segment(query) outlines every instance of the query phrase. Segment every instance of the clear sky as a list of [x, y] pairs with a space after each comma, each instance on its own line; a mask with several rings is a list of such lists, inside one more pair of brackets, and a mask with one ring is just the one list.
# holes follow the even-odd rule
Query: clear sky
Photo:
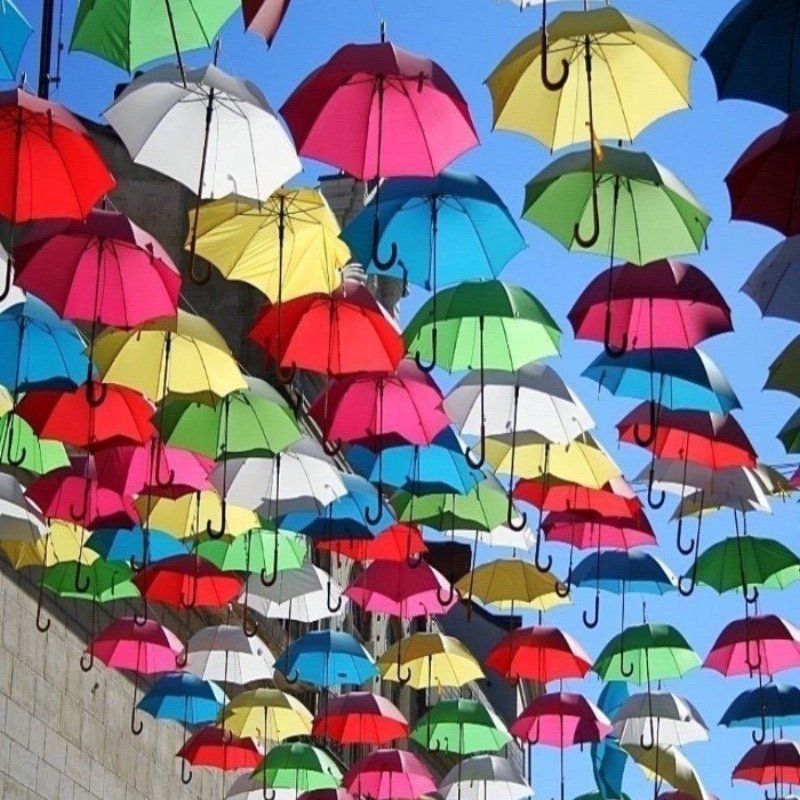
[[[399, 45], [435, 59], [449, 72], [468, 100], [483, 144], [454, 164], [454, 168], [477, 173], [492, 184], [515, 215], [520, 215], [525, 181], [545, 166], [553, 156], [534, 140], [508, 133], [491, 133], [491, 103], [482, 81], [510, 48], [538, 25], [538, 10], [520, 14], [508, 0], [295, 0], [270, 52], [259, 38], [243, 34], [239, 14], [223, 29], [220, 67], [255, 81], [277, 109], [303, 77], [345, 43], [375, 41], [381, 16], [387, 20], [389, 38]], [[773, 231], [747, 223], [732, 223], [723, 177], [744, 148], [758, 134], [783, 118], [772, 109], [737, 101], [718, 102], [706, 63], [698, 59], [692, 78], [692, 110], [674, 114], [649, 127], [634, 144], [670, 169], [689, 186], [713, 216], [708, 251], [687, 259], [704, 269], [716, 283], [733, 309], [735, 333], [712, 339], [703, 346], [728, 376], [744, 407], [737, 415], [764, 461], [784, 464], [788, 459], [774, 436], [798, 403], [788, 395], [761, 391], [771, 360], [799, 331], [796, 325], [776, 320], [762, 320], [756, 306], [738, 290], [761, 256], [780, 239]], [[598, 398], [596, 385], [578, 376], [599, 350], [596, 344], [574, 341], [565, 315], [584, 285], [606, 265], [605, 260], [569, 253], [538, 229], [525, 222], [520, 224], [530, 246], [507, 267], [501, 278], [524, 286], [542, 299], [564, 330], [562, 358], [552, 364], [582, 397], [598, 421], [599, 436], [631, 477], [647, 462], [641, 449], [630, 446], [618, 447], [613, 426], [635, 403], [605, 394]], [[691, 699], [711, 726], [711, 742], [690, 745], [684, 751], [699, 769], [708, 789], [721, 798], [757, 797], [761, 792], [751, 784], [730, 785], [731, 767], [751, 744], [749, 731], [735, 733], [715, 726], [726, 705], [741, 691], [755, 684], [745, 678], [727, 678], [702, 670], [665, 687]], [[648, 619], [676, 624], [703, 658], [724, 624], [742, 615], [742, 600], [699, 589], [688, 601], [676, 593], [648, 603]], [[716, 26], [734, 3], [730, 0], [619, 0], [618, 7], [663, 29], [697, 56]], [[96, 118], [111, 99], [114, 84], [127, 78], [123, 72], [86, 54], [63, 54], [63, 83], [53, 96], [79, 113]], [[579, 612], [593, 600], [589, 591], [579, 592], [574, 607], [554, 610], [547, 620], [570, 629], [593, 657], [619, 627], [619, 598], [602, 596], [602, 623], [594, 632], [583, 629]], [[777, 502], [772, 516], [758, 515], [749, 522], [751, 532], [772, 536], [797, 550], [797, 505]], [[534, 781], [540, 799], [558, 796], [558, 760], [556, 751], [539, 747], [534, 754]], [[649, 514], [662, 544], [658, 554], [678, 573], [690, 566], [674, 547], [674, 526], [667, 521], [675, 500], [671, 497], [662, 512]], [[593, 789], [588, 753], [568, 753], [567, 797]], [[761, 609], [798, 621], [799, 584], [782, 593], [762, 593]], [[730, 513], [707, 520], [703, 547], [733, 532]], [[625, 789], [637, 800], [651, 796], [636, 767], [630, 766]], [[24, 64], [34, 88], [39, 41], [34, 39], [27, 50]], [[38, 29], [39, 0], [16, 0]], [[601, 685], [594, 677], [568, 687], [595, 697]], [[65, 0], [64, 38], [68, 41], [77, 0]], [[312, 183], [329, 169], [308, 162], [302, 181]], [[412, 296], [402, 311], [405, 322], [419, 301]], [[786, 683], [797, 680], [796, 670], [778, 677]], [[190, 57], [191, 63], [202, 63], [207, 54]], [[628, 603], [638, 614], [639, 601]]]

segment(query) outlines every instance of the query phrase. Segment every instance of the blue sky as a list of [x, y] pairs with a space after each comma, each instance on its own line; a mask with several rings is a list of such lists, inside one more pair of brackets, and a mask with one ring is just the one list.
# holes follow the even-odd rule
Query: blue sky
[[[468, 100], [483, 144], [453, 166], [479, 174], [493, 185], [516, 216], [521, 212], [524, 183], [553, 157], [534, 140], [508, 133], [491, 133], [491, 103], [482, 81], [508, 50], [538, 24], [537, 10], [521, 14], [506, 0], [295, 0], [271, 51], [258, 38], [243, 34], [238, 14], [223, 30], [220, 67], [256, 81], [276, 109], [308, 72], [323, 62], [342, 44], [376, 40], [380, 16], [387, 20], [389, 37], [399, 45], [434, 58], [450, 73]], [[670, 169], [688, 185], [712, 215], [708, 251], [686, 259], [704, 269], [716, 283], [733, 309], [735, 333], [712, 339], [703, 346], [728, 376], [744, 407], [737, 415], [764, 461], [783, 464], [788, 460], [775, 434], [797, 405], [793, 397], [761, 390], [771, 360], [800, 330], [792, 323], [761, 319], [757, 307], [738, 290], [754, 265], [780, 238], [771, 230], [747, 223], [732, 223], [723, 176], [754, 136], [783, 118], [772, 109], [737, 101], [718, 102], [706, 63], [698, 59], [692, 78], [692, 110], [673, 114], [652, 126], [634, 143]], [[599, 436], [631, 477], [646, 463], [642, 451], [629, 445], [618, 448], [613, 426], [634, 403], [597, 392], [597, 385], [578, 376], [599, 350], [596, 344], [574, 342], [565, 314], [588, 281], [607, 264], [601, 259], [568, 253], [538, 229], [522, 221], [521, 226], [530, 246], [507, 267], [502, 279], [525, 286], [543, 301], [565, 331], [562, 359], [552, 364], [583, 398], [598, 421]], [[731, 768], [751, 743], [749, 732], [733, 733], [715, 725], [732, 697], [754, 684], [744, 678], [726, 678], [699, 670], [683, 680], [665, 687], [693, 700], [712, 728], [711, 743], [687, 746], [686, 753], [698, 767], [708, 789], [722, 798], [756, 797], [757, 788], [749, 784], [730, 785]], [[715, 27], [732, 5], [732, 0], [619, 0], [618, 7], [665, 30], [697, 56]], [[689, 601], [676, 595], [648, 602], [648, 619], [678, 625], [702, 658], [725, 623], [742, 615], [741, 600], [699, 589]], [[64, 54], [61, 86], [53, 96], [80, 114], [97, 118], [126, 74], [85, 54]], [[595, 631], [585, 631], [578, 615], [593, 599], [590, 592], [578, 596], [575, 606], [550, 613], [548, 620], [571, 630], [593, 656], [618, 629], [618, 598], [603, 596], [604, 623]], [[797, 508], [793, 502], [775, 504], [774, 515], [750, 519], [751, 532], [772, 536], [796, 549]], [[558, 753], [539, 747], [534, 754], [534, 779], [539, 798], [558, 796]], [[662, 544], [659, 553], [678, 574], [689, 565], [676, 549], [666, 510], [674, 505], [671, 498], [663, 512], [650, 514]], [[567, 797], [593, 789], [588, 754], [575, 751], [567, 755]], [[797, 585], [780, 594], [763, 594], [762, 610], [794, 618], [799, 589]], [[704, 531], [704, 546], [732, 532], [731, 516], [709, 518]], [[630, 767], [625, 789], [636, 799], [651, 796], [636, 768]], [[32, 40], [23, 64], [34, 88], [39, 39]], [[39, 1], [16, 0], [38, 29]], [[595, 697], [601, 684], [593, 678], [569, 687]], [[65, 35], [68, 39], [77, 0], [65, 0]], [[311, 183], [328, 169], [308, 163], [303, 181]], [[419, 298], [411, 297], [402, 312], [406, 321]], [[201, 64], [207, 55], [198, 53], [187, 60]], [[778, 677], [785, 682], [796, 680], [796, 671]], [[638, 616], [639, 602], [628, 603]]]

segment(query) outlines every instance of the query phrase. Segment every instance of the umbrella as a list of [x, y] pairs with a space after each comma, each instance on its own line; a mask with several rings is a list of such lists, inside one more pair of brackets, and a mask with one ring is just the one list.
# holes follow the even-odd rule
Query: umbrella
[[368, 797], [374, 800], [415, 800], [436, 791], [436, 786], [430, 771], [417, 756], [409, 752], [391, 749], [379, 749], [355, 762], [345, 774], [343, 780], [343, 786], [355, 797]]
[[526, 679], [544, 685], [555, 680], [584, 677], [591, 667], [591, 660], [582, 647], [572, 636], [557, 628], [539, 626], [510, 631], [491, 651], [486, 659], [486, 665], [510, 680]]
[[[593, 776], [598, 790], [597, 795], [584, 795], [582, 800], [607, 800], [612, 797], [626, 800], [626, 795], [621, 791], [628, 759], [628, 755], [619, 745], [613, 735], [590, 746]], [[596, 705], [609, 717], [613, 717], [622, 706], [629, 696], [628, 685], [624, 682], [612, 681], [603, 686]]]
[[242, 7], [246, 29], [252, 32], [257, 33], [265, 38], [268, 46], [272, 46], [276, 34], [284, 18], [289, 6], [290, 0], [243, 0]]
[[[249, 738], [239, 738], [219, 727], [209, 726], [197, 730], [186, 742], [176, 755], [193, 766], [208, 767], [226, 772], [245, 769], [252, 770], [258, 765], [261, 759], [261, 754], [255, 742]], [[184, 782], [188, 782], [184, 776]]]
[[790, 393], [795, 396], [800, 396], [800, 381], [796, 376], [798, 360], [800, 359], [800, 337], [796, 337], [777, 357], [769, 369], [769, 376], [763, 388]]
[[320, 748], [303, 743], [280, 744], [270, 749], [251, 777], [261, 783], [264, 788], [264, 796], [274, 800], [273, 796], [266, 791], [266, 787], [273, 789], [293, 789], [296, 797], [302, 792], [317, 789], [338, 787], [342, 780], [342, 774], [337, 764], [327, 752]]
[[748, 750], [733, 769], [732, 780], [745, 780], [759, 785], [774, 784], [775, 792], [772, 797], [765, 791], [766, 800], [776, 800], [783, 795], [779, 790], [784, 784], [793, 785], [800, 783], [800, 745], [792, 741], [778, 740], [767, 743], [757, 744]]
[[310, 735], [313, 717], [306, 707], [296, 698], [275, 688], [258, 688], [240, 693], [226, 705], [221, 715], [220, 724], [225, 730], [233, 732], [236, 736], [252, 738], [257, 741], [262, 740], [266, 751], [268, 742], [282, 742], [289, 738]]
[[69, 465], [69, 458], [62, 442], [39, 438], [29, 424], [14, 412], [0, 416], [0, 464], [13, 470], [23, 470], [37, 476], [49, 473]]
[[317, 715], [313, 723], [312, 735], [330, 739], [341, 745], [355, 745], [364, 744], [381, 746], [408, 736], [409, 722], [391, 701], [379, 695], [368, 692], [351, 692], [329, 698], [324, 710]]
[[193, 230], [197, 235], [195, 252], [216, 267], [225, 278], [250, 283], [276, 304], [310, 293], [329, 293], [339, 285], [343, 268], [350, 258], [349, 250], [338, 237], [339, 225], [322, 193], [318, 189], [281, 187], [265, 199], [252, 200], [235, 195], [208, 202], [202, 206]]
[[537, 507], [541, 510], [561, 512], [591, 512], [608, 516], [634, 514], [640, 510], [642, 505], [632, 488], [622, 477], [610, 479], [607, 484], [599, 488], [594, 488], [551, 476], [544, 475], [536, 478], [520, 479], [514, 488], [514, 497]]
[[410, 564], [418, 564], [428, 549], [418, 528], [414, 525], [402, 523], [395, 523], [381, 531], [374, 539], [357, 539], [353, 538], [331, 539], [315, 542], [316, 549], [336, 553], [338, 557], [344, 556], [357, 563], [376, 560], [389, 561], [406, 561]]
[[442, 687], [459, 687], [485, 676], [480, 665], [464, 644], [454, 637], [435, 633], [415, 633], [390, 646], [378, 660], [378, 665], [382, 679], [410, 686], [414, 689], [429, 689], [433, 686]]
[[[114, 189], [116, 182], [106, 166], [90, 134], [72, 114], [59, 104], [35, 96], [20, 88], [0, 92], [0, 116], [3, 135], [3, 183], [1, 187], [0, 215], [11, 222], [11, 257], [6, 267], [5, 283], [0, 293], [0, 301], [10, 293], [15, 229], [16, 224], [45, 219], [83, 219], [99, 199]], [[36, 159], [29, 158], [34, 151]]]
[[[675, 176], [644, 153], [604, 146], [602, 160], [592, 169], [594, 159], [593, 150], [568, 153], [550, 164], [527, 184], [523, 218], [540, 226], [568, 249], [613, 256], [641, 265], [680, 254], [700, 252], [710, 218], [690, 192]], [[585, 240], [579, 232], [587, 230], [587, 222], [593, 230], [589, 238]]]
[[[770, 683], [758, 689], [748, 690], [737, 696], [724, 713], [719, 724], [729, 727], [749, 727], [759, 729], [762, 725], [762, 719], [768, 720], [773, 730], [776, 725], [781, 728], [800, 724], [800, 688], [783, 684]], [[754, 732], [752, 735], [756, 743], [760, 743], [764, 740]]]
[[793, 113], [777, 126], [771, 128], [754, 140], [732, 168], [725, 179], [730, 197], [733, 219], [759, 223], [773, 228], [788, 237], [800, 233], [800, 220], [793, 206], [794, 188], [794, 177], [800, 164], [800, 114]]
[[[386, 181], [381, 190], [381, 204], [377, 211], [369, 203], [345, 228], [341, 236], [368, 273], [384, 274], [437, 292], [438, 288], [470, 279], [493, 280], [516, 254], [527, 246], [512, 216], [492, 187], [478, 176], [445, 170], [434, 177], [393, 178]], [[377, 251], [381, 252], [384, 244], [395, 243], [400, 255], [397, 262], [387, 270], [373, 260], [373, 231], [377, 214], [378, 229]]]
[[303, 565], [307, 550], [307, 543], [304, 537], [283, 532], [270, 527], [265, 526], [244, 533], [232, 539], [209, 539], [199, 542], [196, 549], [198, 554], [224, 571], [255, 573], [273, 574], [277, 571], [298, 569]]
[[489, 796], [495, 800], [524, 800], [532, 795], [532, 789], [509, 761], [494, 755], [476, 755], [462, 760], [446, 774], [439, 786], [437, 794], [444, 800], [485, 800]]
[[258, 636], [247, 637], [239, 625], [220, 625], [203, 628], [193, 635], [188, 642], [183, 660], [187, 671], [203, 679], [240, 685], [272, 679], [274, 672], [274, 659], [269, 648]]
[[323, 630], [325, 631], [308, 631], [291, 643], [278, 659], [275, 666], [290, 684], [300, 681], [327, 689], [333, 686], [346, 684], [360, 686], [378, 675], [378, 670], [372, 658], [362, 645], [350, 634], [339, 631]]
[[[596, 10], [564, 13], [548, 26], [541, 28], [516, 45], [486, 80], [493, 102], [494, 127], [529, 134], [550, 148], [555, 149], [582, 141], [597, 139], [631, 140], [650, 124], [667, 113], [689, 107], [689, 73], [694, 59], [667, 35], [650, 25], [612, 8]], [[562, 58], [562, 75], [554, 81], [549, 77], [547, 51]], [[529, 112], [532, 107], [541, 109], [534, 119]], [[585, 104], [586, 112], [579, 111]]]
[[720, 99], [737, 98], [762, 103], [789, 113], [800, 105], [799, 88], [795, 81], [798, 55], [795, 49], [798, 10], [790, 4], [776, 4], [767, 0], [750, 0], [733, 6], [712, 35], [702, 54], [710, 66]]
[[136, 697], [141, 675], [152, 675], [176, 670], [178, 656], [183, 648], [179, 639], [167, 628], [152, 620], [146, 620], [140, 625], [138, 620], [130, 617], [125, 617], [112, 620], [107, 627], [92, 639], [85, 651], [91, 659], [98, 658], [108, 667], [120, 670], [129, 670], [135, 673], [133, 701], [130, 724], [131, 732], [138, 736], [142, 731], [142, 723], [136, 723]]
[[15, 80], [21, 57], [28, 40], [34, 29], [12, 0], [6, 0], [0, 7], [0, 29], [3, 33], [0, 37], [0, 76], [4, 80]]
[[[637, 745], [648, 750], [653, 747], [682, 746], [692, 742], [708, 740], [708, 727], [695, 707], [687, 700], [672, 693], [659, 691], [632, 695], [613, 717], [613, 732], [621, 745]], [[649, 740], [644, 729], [649, 726]]]
[[711, 796], [707, 792], [696, 770], [679, 749], [672, 747], [654, 747], [649, 750], [639, 745], [626, 745], [622, 748], [643, 770], [646, 778], [654, 782], [654, 800], [656, 800], [661, 785], [664, 781], [695, 800], [711, 800]]
[[768, 252], [755, 268], [743, 285], [740, 290], [749, 296], [758, 306], [764, 316], [774, 317], [798, 321], [797, 303], [800, 302], [800, 284], [797, 280], [797, 268], [800, 264], [800, 236], [794, 236], [782, 241]]
[[648, 264], [645, 270], [636, 265], [613, 266], [593, 279], [582, 293], [567, 315], [577, 338], [603, 343], [607, 352], [618, 353], [630, 350], [657, 348], [690, 348], [710, 337], [733, 330], [730, 309], [714, 284], [701, 270], [682, 262], [667, 259]]
[[165, 3], [155, 2], [144, 6], [134, 0], [125, 0], [121, 3], [104, 0], [81, 0], [77, 13], [70, 49], [91, 53], [130, 72], [151, 61], [176, 54], [180, 63], [182, 51], [208, 48], [226, 21], [240, 5], [236, 0], [169, 0]]
[[543, 519], [542, 530], [547, 540], [561, 542], [578, 549], [591, 549], [601, 547], [629, 550], [633, 548], [657, 544], [655, 535], [646, 516], [640, 509], [625, 516], [608, 516], [589, 511], [577, 512], [551, 512]]
[[104, 382], [129, 387], [156, 402], [167, 396], [181, 395], [185, 399], [214, 405], [221, 398], [232, 392], [248, 388], [226, 342], [210, 323], [198, 316], [179, 310], [177, 316], [161, 318], [128, 331], [112, 328], [105, 329], [95, 343], [93, 355]]
[[497, 752], [506, 746], [512, 738], [501, 719], [487, 706], [475, 700], [463, 699], [442, 701], [434, 705], [420, 719], [409, 737], [431, 752], [453, 753], [461, 756], [487, 752]]
[[[226, 800], [263, 800], [264, 785], [262, 781], [258, 781], [252, 778], [251, 773], [248, 771], [235, 778], [225, 796]], [[298, 800], [298, 796], [293, 789], [273, 789], [274, 800]], [[329, 800], [353, 800], [348, 796], [341, 798], [335, 796]], [[337, 791], [339, 790], [314, 790], [318, 792]], [[305, 793], [299, 797], [304, 797], [310, 793]]]

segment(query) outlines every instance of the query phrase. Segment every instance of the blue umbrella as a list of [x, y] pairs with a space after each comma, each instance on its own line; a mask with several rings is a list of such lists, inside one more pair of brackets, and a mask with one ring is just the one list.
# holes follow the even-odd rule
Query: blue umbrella
[[[765, 718], [781, 726], [800, 726], [800, 688], [783, 684], [769, 684], [759, 688], [745, 691], [736, 697], [722, 716], [719, 724], [729, 727], [763, 728]], [[753, 734], [755, 741], [764, 741], [757, 734]]]
[[22, 53], [33, 31], [32, 27], [22, 13], [11, 0], [0, 0], [0, 80], [15, 80]]
[[[622, 786], [625, 768], [628, 756], [613, 736], [608, 736], [599, 742], [591, 744], [591, 753], [593, 773], [601, 800], [610, 800], [623, 797]], [[598, 699], [598, 707], [610, 718], [614, 718], [629, 696], [628, 683], [619, 681], [610, 681], [603, 689]]]
[[702, 53], [712, 72], [720, 99], [735, 98], [759, 102], [789, 113], [800, 107], [800, 82], [797, 78], [800, 73], [800, 6], [795, 2], [777, 2], [773, 0], [742, 0], [727, 15], [712, 36]]
[[184, 543], [165, 532], [154, 530], [145, 532], [139, 525], [131, 529], [117, 528], [100, 529], [93, 532], [86, 543], [87, 547], [97, 553], [107, 562], [144, 563], [151, 563], [175, 556], [188, 554], [189, 550]]
[[677, 578], [665, 564], [657, 558], [647, 553], [618, 550], [591, 553], [572, 569], [569, 578], [571, 585], [578, 587], [589, 587], [595, 589], [595, 600], [594, 623], [590, 622], [587, 613], [583, 614], [585, 624], [589, 627], [595, 627], [599, 620], [600, 591], [604, 590], [615, 594], [625, 595], [626, 591], [632, 591], [637, 593], [662, 595], [677, 588]]
[[[656, 415], [652, 407], [656, 404], [675, 410], [691, 410], [725, 414], [741, 405], [726, 378], [710, 358], [696, 348], [686, 350], [666, 348], [650, 350], [646, 349], [629, 351], [621, 356], [611, 356], [602, 352], [582, 374], [595, 381], [615, 395], [651, 401], [651, 415]], [[655, 434], [655, 423], [651, 427], [651, 435]]]
[[[433, 178], [394, 178], [383, 183], [378, 211], [372, 202], [343, 230], [341, 237], [367, 271], [402, 279], [435, 292], [439, 287], [471, 279], [494, 279], [513, 256], [527, 246], [513, 218], [496, 193], [485, 181], [473, 175], [445, 171]], [[389, 242], [398, 255], [390, 267], [376, 260], [374, 250], [389, 250]]]
[[229, 700], [219, 685], [209, 680], [205, 680], [187, 672], [167, 673], [160, 677], [138, 703], [138, 707], [156, 719], [180, 722], [186, 725], [203, 725], [216, 721], [221, 710]]
[[348, 452], [348, 460], [361, 475], [374, 483], [381, 482], [395, 489], [401, 489], [417, 495], [432, 493], [449, 493], [466, 494], [484, 477], [481, 471], [470, 466], [464, 452], [464, 448], [451, 428], [447, 428], [436, 437], [430, 446], [401, 445], [387, 448], [382, 452], [383, 464], [379, 465], [379, 455], [362, 446], [352, 446]]
[[85, 343], [75, 326], [60, 319], [50, 307], [31, 295], [27, 295], [26, 300], [8, 308], [0, 314], [0, 352], [4, 356], [0, 361], [0, 384], [13, 393], [46, 388], [72, 390], [86, 380], [89, 366], [89, 361], [84, 353]]
[[275, 668], [283, 674], [289, 683], [304, 682], [320, 688], [327, 688], [346, 684], [359, 686], [379, 675], [376, 664], [364, 647], [350, 634], [343, 632], [326, 630], [308, 632], [290, 644], [275, 663]]

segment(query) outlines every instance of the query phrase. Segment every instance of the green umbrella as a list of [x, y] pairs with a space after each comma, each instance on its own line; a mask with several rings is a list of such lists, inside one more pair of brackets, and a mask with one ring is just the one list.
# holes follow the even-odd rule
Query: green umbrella
[[[407, 352], [415, 355], [418, 365], [427, 370], [433, 363], [452, 372], [472, 369], [514, 371], [527, 364], [557, 354], [561, 331], [544, 306], [531, 294], [522, 288], [497, 281], [468, 281], [434, 294], [413, 317], [404, 333]], [[421, 363], [423, 358], [431, 363], [427, 366]]]
[[335, 761], [322, 749], [303, 743], [280, 744], [269, 751], [251, 777], [256, 781], [274, 789], [291, 789], [299, 794], [317, 789], [336, 788], [340, 786], [343, 775]]
[[591, 668], [605, 681], [619, 680], [643, 684], [651, 681], [680, 677], [701, 664], [700, 659], [682, 635], [674, 627], [664, 624], [644, 624], [626, 628], [605, 646]]
[[[706, 549], [698, 558], [696, 568], [696, 579], [721, 594], [731, 590], [745, 590], [745, 596], [751, 604], [758, 598], [758, 588], [783, 589], [800, 579], [800, 558], [784, 545], [775, 539], [737, 535], [725, 539]], [[747, 592], [748, 586], [753, 588], [752, 594]]]
[[497, 752], [510, 741], [511, 737], [502, 721], [490, 708], [476, 701], [467, 699], [459, 699], [450, 701], [441, 701], [432, 707], [420, 720], [410, 735], [412, 739], [429, 750], [436, 752], [456, 753], [463, 756], [486, 752]]
[[798, 409], [790, 418], [779, 432], [778, 437], [784, 446], [787, 453], [793, 454], [800, 453], [800, 409]]
[[170, 445], [200, 453], [214, 459], [229, 457], [272, 457], [300, 439], [302, 434], [292, 411], [284, 398], [265, 382], [247, 377], [249, 391], [236, 391], [214, 406], [183, 401], [168, 401], [162, 410], [160, 422], [164, 440]]
[[800, 397], [800, 336], [798, 336], [781, 352], [769, 367], [769, 376], [763, 388], [781, 391]]
[[69, 460], [63, 444], [57, 441], [39, 439], [28, 423], [16, 414], [10, 413], [0, 418], [0, 465], [25, 470], [35, 475], [42, 475], [69, 465]]
[[221, 571], [230, 571], [254, 573], [263, 571], [267, 574], [290, 569], [299, 569], [303, 564], [307, 550], [306, 538], [301, 535], [275, 531], [274, 529], [264, 528], [250, 531], [233, 538], [207, 539], [200, 542], [197, 547], [198, 554], [218, 567]]
[[76, 16], [70, 50], [89, 52], [130, 72], [151, 61], [176, 54], [182, 70], [181, 52], [209, 47], [227, 20], [241, 5], [240, 0], [81, 0]]
[[603, 158], [593, 171], [591, 150], [572, 152], [554, 161], [527, 184], [523, 215], [525, 219], [540, 226], [568, 249], [612, 256], [641, 265], [664, 258], [699, 251], [711, 219], [691, 193], [674, 175], [643, 153], [603, 146]]

